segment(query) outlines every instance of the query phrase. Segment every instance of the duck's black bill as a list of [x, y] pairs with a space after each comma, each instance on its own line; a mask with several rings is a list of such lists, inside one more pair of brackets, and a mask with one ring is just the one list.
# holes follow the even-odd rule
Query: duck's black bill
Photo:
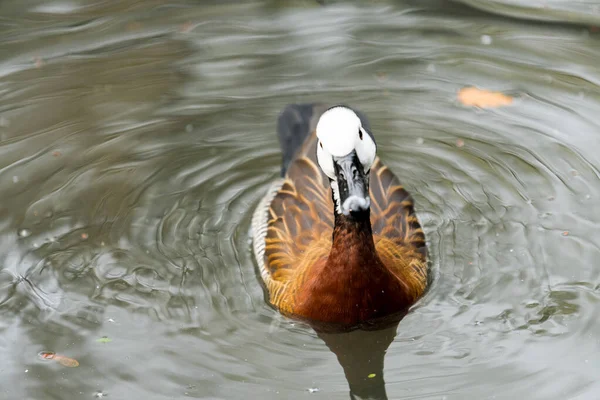
[[356, 213], [368, 210], [370, 206], [369, 190], [368, 185], [368, 179], [363, 167], [355, 151], [343, 157], [334, 157], [334, 165], [339, 191], [341, 208], [344, 215], [348, 215], [351, 213]]

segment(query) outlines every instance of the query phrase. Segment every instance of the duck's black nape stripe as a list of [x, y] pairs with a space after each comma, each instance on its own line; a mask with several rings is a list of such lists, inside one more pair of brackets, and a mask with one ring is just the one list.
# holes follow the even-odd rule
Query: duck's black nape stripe
[[284, 176], [293, 157], [301, 146], [304, 141], [309, 136], [310, 132], [311, 121], [314, 113], [315, 104], [291, 104], [286, 106], [279, 116], [277, 123], [277, 132], [282, 153], [282, 161], [281, 176]]

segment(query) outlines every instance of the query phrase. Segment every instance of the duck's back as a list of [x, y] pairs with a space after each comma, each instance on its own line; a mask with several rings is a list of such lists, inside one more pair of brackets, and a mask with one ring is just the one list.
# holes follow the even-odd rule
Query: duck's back
[[[326, 261], [331, 248], [334, 223], [332, 192], [327, 179], [320, 169], [316, 160], [317, 137], [314, 131], [320, 116], [328, 107], [320, 105], [303, 104], [287, 106], [278, 119], [278, 135], [283, 154], [282, 171], [283, 178], [275, 182], [256, 209], [253, 219], [254, 251], [271, 303], [285, 313], [294, 314], [295, 298], [296, 291], [311, 277], [311, 271]], [[426, 286], [425, 242], [423, 233], [414, 212], [412, 200], [393, 173], [376, 158], [370, 173], [371, 221], [375, 245], [380, 258], [391, 271], [405, 282], [415, 300], [422, 294]], [[357, 113], [366, 128], [369, 122], [361, 114]]]

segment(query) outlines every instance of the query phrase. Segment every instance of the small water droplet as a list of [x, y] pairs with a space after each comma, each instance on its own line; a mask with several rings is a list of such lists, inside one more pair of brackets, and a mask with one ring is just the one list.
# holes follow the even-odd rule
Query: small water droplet
[[514, 249], [513, 249], [508, 250], [512, 253], [513, 251], [514, 253]]
[[591, 197], [592, 196], [588, 194], [584, 197], [587, 199], [590, 199]]
[[27, 229], [23, 229], [19, 231], [19, 236], [24, 238], [29, 236], [31, 235], [31, 231]]
[[485, 45], [490, 45], [492, 43], [492, 39], [491, 36], [487, 35], [482, 35], [480, 39], [482, 44]]

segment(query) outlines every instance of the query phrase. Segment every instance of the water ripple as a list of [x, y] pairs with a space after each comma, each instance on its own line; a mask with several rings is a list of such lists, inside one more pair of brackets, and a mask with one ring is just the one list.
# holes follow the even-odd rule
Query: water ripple
[[[4, 195], [0, 208], [0, 346], [5, 352], [5, 374], [0, 374], [0, 392], [11, 398], [62, 398], [67, 393], [95, 394], [99, 389], [113, 397], [297, 398], [316, 386], [323, 398], [347, 398], [347, 381], [335, 357], [310, 327], [285, 319], [266, 305], [248, 240], [252, 211], [279, 170], [280, 157], [273, 128], [282, 105], [296, 101], [349, 102], [369, 114], [382, 157], [413, 195], [428, 239], [432, 278], [430, 290], [401, 323], [386, 356], [385, 378], [390, 398], [487, 398], [492, 391], [497, 397], [562, 398], [594, 394], [600, 363], [589, 355], [596, 352], [600, 270], [594, 265], [600, 246], [595, 235], [600, 223], [596, 116], [600, 109], [595, 38], [574, 25], [525, 24], [453, 4], [404, 2], [389, 5], [290, 8], [268, 5], [159, 7], [159, 2], [112, 5], [105, 1], [85, 8], [58, 2], [33, 9], [32, 22], [20, 21], [2, 42], [10, 55], [0, 64], [0, 192]], [[473, 85], [504, 91], [516, 97], [513, 107], [476, 111], [455, 101], [458, 89]], [[77, 358], [81, 366], [64, 379], [65, 370], [36, 359], [41, 350]], [[503, 2], [476, 2], [479, 9]]]

